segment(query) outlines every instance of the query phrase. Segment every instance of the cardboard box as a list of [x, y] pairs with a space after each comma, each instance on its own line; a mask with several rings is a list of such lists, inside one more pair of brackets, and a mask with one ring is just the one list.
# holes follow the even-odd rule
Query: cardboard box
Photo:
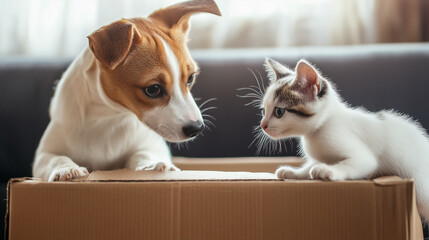
[[237, 171], [260, 172], [269, 172], [274, 173], [277, 168], [282, 165], [285, 165], [297, 167], [301, 165], [304, 161], [302, 158], [296, 157], [251, 157], [229, 158], [196, 158], [175, 157], [173, 160], [176, 166], [183, 170], [194, 170], [217, 171]]
[[10, 239], [179, 239], [183, 240], [220, 239], [224, 240], [279, 239], [317, 239], [342, 240], [423, 239], [420, 219], [416, 210], [413, 181], [396, 177], [386, 177], [365, 181], [324, 182], [314, 181], [278, 180], [270, 173], [195, 171], [169, 172], [165, 173], [123, 170], [105, 172], [92, 172], [88, 178], [75, 182], [62, 182], [48, 183], [29, 178], [11, 179], [8, 188], [8, 227]]

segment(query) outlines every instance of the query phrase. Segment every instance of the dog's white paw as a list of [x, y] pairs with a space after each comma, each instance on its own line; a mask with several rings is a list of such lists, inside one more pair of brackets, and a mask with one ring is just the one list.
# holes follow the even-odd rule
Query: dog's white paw
[[137, 167], [136, 168], [137, 171], [144, 170], [154, 170], [163, 172], [164, 171], [180, 171], [180, 169], [173, 165], [174, 164], [163, 162], [146, 162]]
[[339, 171], [333, 167], [325, 164], [320, 164], [313, 166], [310, 170], [310, 177], [313, 179], [317, 179], [334, 181], [338, 181], [343, 180], [345, 179]]
[[275, 173], [278, 178], [285, 179], [299, 179], [303, 177], [298, 174], [297, 170], [291, 167], [279, 167], [276, 171]]
[[80, 167], [76, 166], [77, 167], [64, 167], [55, 169], [51, 174], [48, 180], [49, 182], [58, 181], [66, 181], [83, 177], [89, 174], [88, 170], [84, 167]]

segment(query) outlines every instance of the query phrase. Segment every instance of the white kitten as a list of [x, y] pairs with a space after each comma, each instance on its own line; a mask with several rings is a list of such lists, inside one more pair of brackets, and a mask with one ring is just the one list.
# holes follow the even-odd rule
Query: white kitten
[[360, 108], [352, 108], [342, 101], [333, 85], [326, 79], [310, 64], [303, 60], [299, 61], [294, 71], [271, 59], [266, 59], [266, 68], [272, 82], [266, 91], [263, 102], [264, 115], [260, 126], [271, 139], [280, 139], [299, 136], [301, 141], [301, 151], [307, 162], [301, 167], [297, 168], [282, 166], [275, 172], [279, 178], [296, 179], [308, 179], [339, 180], [368, 178], [381, 175], [397, 175], [404, 178], [414, 178], [416, 190], [418, 209], [425, 218], [429, 220], [429, 141], [424, 129], [418, 123], [407, 116], [390, 110], [372, 113]]

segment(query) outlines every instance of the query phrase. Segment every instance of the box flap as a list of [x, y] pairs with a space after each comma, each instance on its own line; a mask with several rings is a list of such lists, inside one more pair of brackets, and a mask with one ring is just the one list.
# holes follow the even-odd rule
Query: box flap
[[173, 162], [177, 167], [183, 170], [198, 170], [221, 171], [236, 171], [259, 172], [267, 172], [274, 173], [279, 166], [283, 166], [285, 165], [289, 166], [298, 167], [304, 162], [304, 159], [297, 157], [244, 157], [222, 158], [196, 158], [174, 157]]
[[384, 176], [380, 177], [373, 179], [374, 183], [378, 185], [385, 186], [395, 185], [404, 183], [404, 181], [407, 181], [402, 178], [398, 176]]
[[270, 173], [237, 172], [206, 171], [171, 171], [167, 172], [151, 171], [137, 171], [126, 169], [119, 169], [121, 170], [105, 171], [96, 171], [91, 173], [84, 181], [178, 181], [176, 180], [185, 181], [211, 181], [234, 180], [240, 181], [247, 180], [279, 180], [274, 174]]

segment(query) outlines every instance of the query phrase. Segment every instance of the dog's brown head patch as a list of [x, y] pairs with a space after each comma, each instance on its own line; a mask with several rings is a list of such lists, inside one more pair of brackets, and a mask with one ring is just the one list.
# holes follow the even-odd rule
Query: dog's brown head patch
[[[109, 98], [131, 110], [141, 119], [144, 111], [159, 106], [167, 105], [171, 97], [174, 81], [165, 50], [164, 42], [168, 44], [178, 61], [180, 70], [179, 83], [181, 90], [185, 95], [193, 84], [188, 84], [188, 80], [198, 72], [198, 67], [189, 54], [186, 43], [186, 34], [189, 28], [189, 19], [192, 14], [200, 12], [206, 12], [220, 15], [219, 10], [213, 0], [195, 0], [181, 3], [156, 11], [147, 18], [122, 19], [101, 28], [88, 36], [90, 49], [98, 61], [101, 71], [101, 80], [103, 89]], [[144, 93], [144, 89], [155, 84], [161, 86], [163, 94], [155, 98], [150, 98]]]

